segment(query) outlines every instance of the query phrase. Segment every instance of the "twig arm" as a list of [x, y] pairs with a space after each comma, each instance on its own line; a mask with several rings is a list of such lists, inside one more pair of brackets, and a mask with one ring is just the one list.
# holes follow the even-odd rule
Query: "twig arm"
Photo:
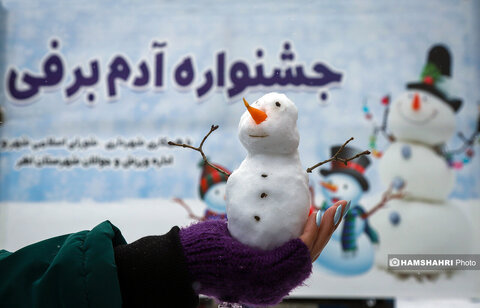
[[392, 183], [389, 188], [383, 193], [381, 201], [375, 206], [367, 212], [361, 215], [361, 219], [366, 219], [372, 215], [378, 210], [383, 207], [384, 207], [387, 202], [394, 199], [400, 199], [404, 197], [405, 196], [403, 192], [402, 193], [403, 188], [397, 193], [392, 193], [393, 187]]
[[311, 173], [314, 169], [326, 163], [333, 161], [338, 161], [343, 162], [346, 166], [348, 162], [349, 161], [355, 159], [363, 155], [369, 155], [370, 151], [366, 150], [360, 153], [357, 153], [356, 155], [349, 158], [339, 158], [338, 156], [343, 150], [348, 143], [355, 139], [352, 137], [346, 141], [332, 157], [328, 159], [318, 163], [311, 167], [306, 169], [306, 173]]
[[209, 162], [204, 152], [203, 151], [203, 146], [205, 142], [209, 135], [219, 127], [218, 125], [212, 125], [209, 132], [208, 132], [202, 140], [198, 148], [187, 144], [180, 144], [170, 141], [167, 143], [172, 146], [176, 146], [193, 149], [194, 150], [200, 152], [201, 155], [205, 163], [219, 172], [227, 176], [227, 177], [231, 174], [215, 166]]

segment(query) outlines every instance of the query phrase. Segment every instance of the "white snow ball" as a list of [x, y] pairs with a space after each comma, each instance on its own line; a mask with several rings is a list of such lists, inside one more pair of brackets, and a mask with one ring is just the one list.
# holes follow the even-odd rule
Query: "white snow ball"
[[287, 159], [276, 157], [256, 157], [245, 159], [240, 167], [231, 174], [227, 183], [227, 206], [228, 228], [232, 236], [241, 242], [250, 246], [266, 250], [274, 249], [289, 240], [300, 236], [308, 216], [310, 204], [310, 196], [308, 186], [308, 177], [300, 165], [288, 164]]

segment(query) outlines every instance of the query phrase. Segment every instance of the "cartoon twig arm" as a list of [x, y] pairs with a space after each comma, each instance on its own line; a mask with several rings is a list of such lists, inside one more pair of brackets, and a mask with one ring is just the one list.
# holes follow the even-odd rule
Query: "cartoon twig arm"
[[194, 214], [190, 207], [181, 199], [179, 198], [173, 198], [172, 200], [180, 205], [185, 208], [185, 209], [189, 215], [190, 218], [200, 221], [203, 221], [204, 219], [204, 218]]
[[[477, 127], [475, 131], [471, 133], [470, 137], [466, 137], [462, 132], [457, 132], [457, 137], [461, 140], [463, 144], [456, 149], [452, 150], [445, 150], [444, 153], [447, 156], [449, 156], [462, 153], [466, 151], [470, 148], [470, 149], [474, 146], [477, 139], [480, 135], [480, 102], [479, 105], [479, 114], [477, 120]], [[480, 143], [480, 138], [479, 141]]]
[[394, 193], [393, 192], [393, 182], [386, 191], [382, 194], [382, 198], [379, 203], [372, 208], [367, 212], [361, 215], [361, 219], [366, 219], [372, 215], [378, 210], [384, 206], [389, 201], [395, 199], [400, 199], [404, 197], [403, 189], [404, 187], [403, 185], [398, 192]]

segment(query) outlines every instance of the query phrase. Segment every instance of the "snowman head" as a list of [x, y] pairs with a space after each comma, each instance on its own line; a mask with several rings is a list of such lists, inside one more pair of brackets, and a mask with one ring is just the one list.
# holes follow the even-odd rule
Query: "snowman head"
[[440, 99], [426, 91], [417, 89], [408, 91], [396, 99], [393, 103], [389, 112], [388, 119], [388, 126], [395, 137], [400, 140], [419, 142], [430, 145], [438, 145], [447, 142], [452, 136], [455, 130], [455, 115], [454, 110]]
[[297, 150], [299, 142], [299, 134], [296, 124], [298, 116], [298, 111], [294, 103], [283, 94], [276, 93], [272, 92], [263, 96], [250, 105], [244, 100], [247, 109], [240, 119], [239, 128], [239, 138], [241, 142], [250, 154], [266, 153], [273, 154], [290, 154]]

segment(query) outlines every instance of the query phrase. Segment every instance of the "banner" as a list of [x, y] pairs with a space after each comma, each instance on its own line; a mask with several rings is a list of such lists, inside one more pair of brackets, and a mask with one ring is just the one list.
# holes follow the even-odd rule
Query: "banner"
[[[345, 164], [327, 163], [309, 174], [312, 209], [325, 210], [337, 200], [352, 200], [352, 206], [314, 267], [314, 273], [305, 286], [295, 291], [292, 296], [323, 297], [348, 296], [479, 296], [480, 281], [474, 270], [426, 272], [421, 274], [388, 270], [388, 254], [479, 254], [480, 182], [479, 138], [480, 74], [480, 5], [473, 1], [382, 1], [344, 1], [340, 3], [309, 3], [244, 1], [233, 3], [209, 1], [203, 3], [152, 1], [87, 3], [44, 1], [3, 1], [0, 11], [0, 76], [1, 80], [0, 173], [0, 244], [12, 248], [76, 227], [88, 227], [98, 219], [109, 219], [120, 226], [128, 239], [201, 220], [225, 218], [225, 187], [227, 178], [203, 163], [201, 155], [192, 149], [168, 145], [168, 141], [197, 147], [203, 142], [203, 152], [214, 165], [230, 172], [238, 167], [247, 154], [237, 135], [239, 119], [246, 110], [243, 100], [253, 103], [269, 92], [284, 93], [298, 107], [299, 154], [305, 169], [331, 157], [352, 136], [342, 155], [368, 150], [372, 153]], [[19, 231], [22, 224], [32, 224], [30, 232]], [[219, 126], [205, 140], [213, 124]]]

